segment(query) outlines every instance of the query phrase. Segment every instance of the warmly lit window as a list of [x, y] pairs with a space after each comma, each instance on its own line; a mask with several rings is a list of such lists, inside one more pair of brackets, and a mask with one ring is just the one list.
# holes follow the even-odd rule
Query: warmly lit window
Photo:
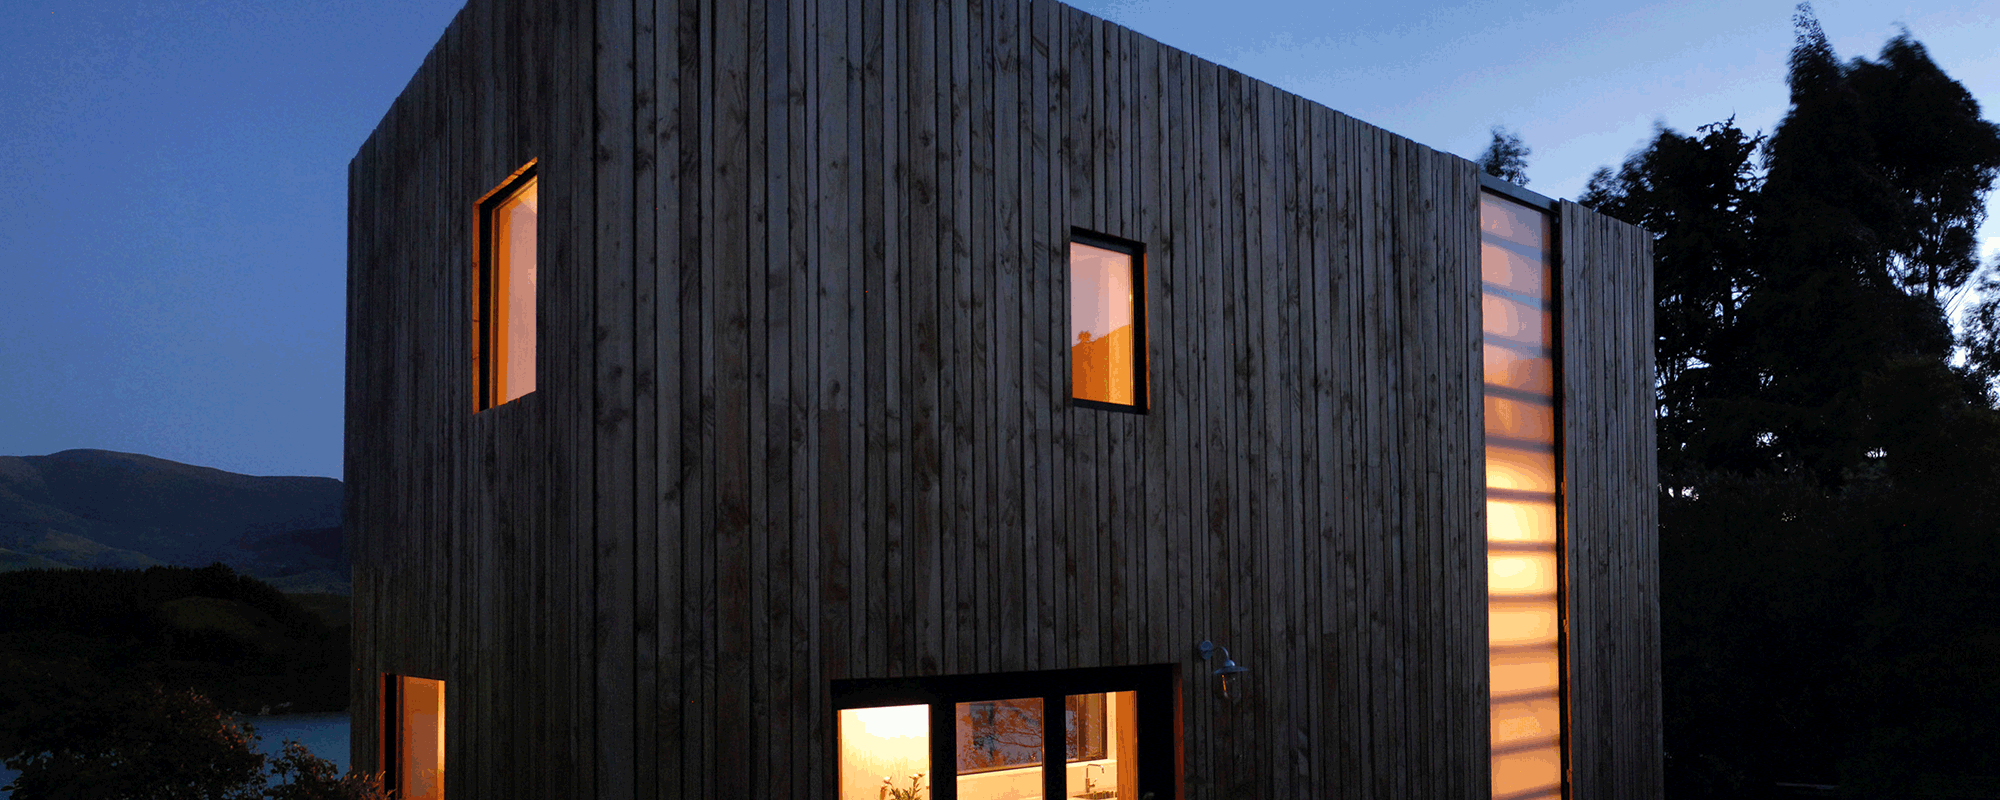
[[1073, 235], [1069, 253], [1069, 341], [1071, 348], [1072, 397], [1079, 401], [1142, 410], [1145, 398], [1143, 278], [1142, 248], [1139, 244], [1079, 231]]
[[[1040, 795], [1056, 761], [1045, 750], [1048, 721], [1043, 710], [1055, 706], [1058, 696], [958, 703], [956, 707], [957, 794], [961, 800], [1001, 800]], [[1136, 742], [1131, 738], [1135, 732], [1136, 695], [1135, 691], [1060, 696], [1063, 743], [1061, 777], [1066, 797], [1136, 798]]]
[[382, 766], [386, 785], [401, 800], [442, 800], [445, 792], [445, 687], [443, 681], [386, 674], [383, 684]]
[[[882, 800], [886, 797], [902, 800], [928, 799], [930, 750], [930, 707], [924, 703], [892, 706], [846, 709], [838, 712], [840, 800]], [[896, 794], [884, 794], [884, 785], [892, 786]]]
[[1560, 556], [1557, 513], [1558, 497], [1551, 226], [1548, 213], [1486, 192], [1481, 205], [1484, 357], [1484, 402], [1487, 479], [1491, 709], [1492, 787], [1495, 798], [1560, 798], [1562, 794]]
[[484, 409], [510, 401], [534, 390], [536, 378], [536, 259], [538, 186], [532, 162], [480, 201], [480, 248], [474, 318], [476, 332], [474, 355], [479, 378], [478, 408]]
[[[913, 690], [906, 683], [884, 696], [835, 701], [839, 706], [854, 702], [872, 704], [838, 711], [840, 800], [929, 800], [934, 775], [949, 775], [951, 793], [961, 800], [1013, 800], [1038, 797], [1140, 800], [1142, 783], [1150, 780], [1148, 791], [1159, 792], [1171, 780], [1172, 714], [1172, 697], [1170, 671], [1157, 686], [1119, 691], [1069, 692], [1068, 687], [1100, 688], [1104, 680], [1076, 682], [1072, 676], [1040, 679], [1033, 673], [1009, 675], [997, 680], [928, 679]], [[1141, 736], [1141, 697], [1154, 704], [1151, 723], [1157, 729], [1149, 740]], [[964, 696], [997, 691], [1030, 696], [975, 699]], [[949, 739], [933, 739], [933, 725], [950, 725]], [[1039, 684], [1041, 692], [1020, 693]], [[1155, 771], [1143, 778], [1141, 768]]]

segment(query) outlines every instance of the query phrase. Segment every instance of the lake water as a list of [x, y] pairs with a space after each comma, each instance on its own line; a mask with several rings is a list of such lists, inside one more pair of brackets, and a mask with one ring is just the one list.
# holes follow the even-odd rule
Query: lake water
[[345, 774], [349, 767], [350, 719], [346, 712], [276, 715], [246, 718], [261, 738], [258, 750], [268, 755], [276, 755], [285, 740], [295, 740], [306, 746], [314, 755], [335, 763], [338, 773]]
[[[349, 715], [343, 712], [330, 713], [256, 716], [246, 718], [260, 738], [257, 750], [268, 755], [279, 753], [285, 740], [295, 740], [306, 746], [314, 755], [334, 763], [342, 775], [349, 769], [349, 741], [351, 725]], [[0, 767], [0, 786], [11, 783], [17, 772]], [[11, 793], [0, 789], [0, 798], [10, 797]]]

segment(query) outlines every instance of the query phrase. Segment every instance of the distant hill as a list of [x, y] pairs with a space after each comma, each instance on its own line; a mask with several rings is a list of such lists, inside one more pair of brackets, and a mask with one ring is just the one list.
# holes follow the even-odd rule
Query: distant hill
[[0, 571], [62, 567], [138, 568], [158, 565], [199, 566], [220, 562], [286, 590], [343, 594], [351, 592], [350, 571], [342, 548], [342, 482], [332, 478], [250, 476], [140, 455], [98, 450], [68, 450], [45, 456], [0, 457]]

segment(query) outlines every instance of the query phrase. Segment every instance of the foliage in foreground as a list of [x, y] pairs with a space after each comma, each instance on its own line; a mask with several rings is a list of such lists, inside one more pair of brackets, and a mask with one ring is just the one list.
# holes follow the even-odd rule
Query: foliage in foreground
[[72, 703], [17, 733], [19, 751], [4, 762], [21, 774], [5, 787], [15, 800], [387, 800], [378, 779], [352, 774], [339, 776], [331, 762], [315, 757], [298, 742], [286, 742], [280, 755], [268, 758], [254, 749], [255, 730], [193, 690], [168, 690], [154, 684]]

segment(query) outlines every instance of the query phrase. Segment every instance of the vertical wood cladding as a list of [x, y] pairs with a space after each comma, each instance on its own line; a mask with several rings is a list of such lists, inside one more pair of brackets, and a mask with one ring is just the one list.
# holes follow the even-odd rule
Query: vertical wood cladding
[[[347, 474], [356, 571], [355, 765], [374, 764], [378, 672], [446, 679], [452, 793], [467, 797], [827, 797], [833, 790], [831, 680], [1154, 663], [1182, 664], [1188, 797], [1477, 797], [1486, 793], [1486, 643], [1477, 202], [1474, 166], [1053, 2], [471, 0], [351, 164]], [[1657, 607], [1651, 491], [1649, 245], [1642, 233], [1565, 205], [1563, 222], [1575, 796], [1658, 797]], [[469, 356], [473, 200], [537, 157], [541, 199], [538, 391], [476, 415]], [[1075, 408], [1068, 402], [1066, 247], [1073, 226], [1145, 242], [1150, 414]], [[1214, 700], [1192, 646], [1209, 637], [1253, 669], [1253, 694], [1234, 707]]]
[[1646, 233], [1565, 201], [1560, 208], [1562, 319], [1559, 336], [1565, 397], [1563, 418], [1569, 663], [1569, 737], [1574, 797], [1657, 798], [1663, 794], [1656, 471], [1653, 385], [1652, 240]]

